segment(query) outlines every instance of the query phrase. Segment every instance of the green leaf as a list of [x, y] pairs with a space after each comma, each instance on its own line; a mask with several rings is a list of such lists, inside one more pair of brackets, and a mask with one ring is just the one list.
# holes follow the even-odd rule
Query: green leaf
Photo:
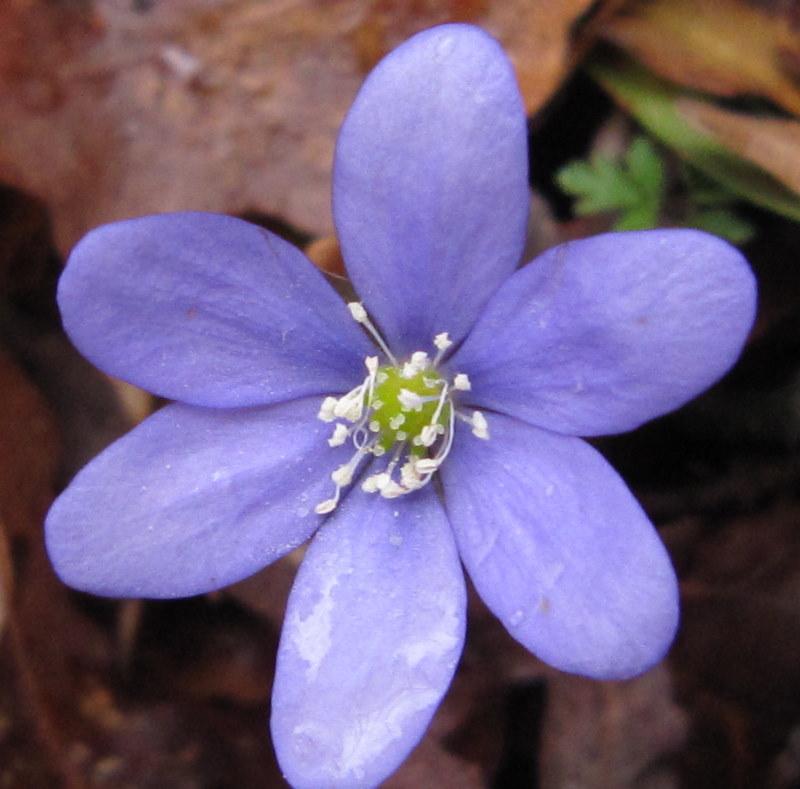
[[730, 209], [722, 208], [714, 208], [701, 211], [686, 221], [685, 225], [709, 232], [724, 238], [734, 244], [740, 245], [750, 240], [755, 234], [755, 227]]
[[607, 212], [619, 212], [620, 216], [613, 228], [619, 230], [644, 229], [656, 226], [664, 194], [664, 164], [654, 146], [646, 138], [638, 137], [632, 141], [624, 156], [619, 161], [600, 154], [593, 154], [588, 161], [576, 161], [569, 163], [557, 173], [556, 180], [563, 190], [577, 199], [573, 210], [581, 216]]

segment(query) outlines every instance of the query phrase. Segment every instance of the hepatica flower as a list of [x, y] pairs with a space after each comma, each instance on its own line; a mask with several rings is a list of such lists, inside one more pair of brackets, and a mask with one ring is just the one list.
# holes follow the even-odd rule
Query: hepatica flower
[[65, 327], [79, 349], [105, 371], [173, 401], [89, 463], [54, 504], [46, 524], [49, 555], [65, 583], [99, 595], [169, 598], [208, 592], [243, 579], [312, 538], [290, 595], [277, 662], [271, 725], [279, 762], [294, 787], [370, 787], [383, 781], [419, 741], [451, 679], [464, 642], [466, 597], [462, 562], [478, 592], [513, 637], [553, 667], [600, 679], [633, 677], [659, 661], [672, 641], [678, 619], [676, 577], [654, 529], [619, 477], [583, 437], [623, 432], [679, 406], [718, 379], [735, 362], [754, 317], [754, 277], [739, 252], [716, 238], [690, 229], [616, 233], [560, 245], [519, 269], [529, 209], [525, 116], [510, 63], [494, 39], [470, 25], [447, 25], [420, 33], [386, 57], [367, 79], [342, 127], [335, 158], [332, 204], [342, 250], [359, 301], [346, 305], [302, 253], [273, 234], [234, 218], [198, 213], [153, 216], [102, 226], [77, 244], [58, 287]]

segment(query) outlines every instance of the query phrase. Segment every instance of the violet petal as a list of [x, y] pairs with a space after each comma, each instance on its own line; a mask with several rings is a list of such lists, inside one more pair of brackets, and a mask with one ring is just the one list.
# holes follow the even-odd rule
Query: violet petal
[[277, 660], [271, 723], [276, 752], [285, 775], [294, 788], [374, 787], [397, 768], [421, 737], [450, 682], [463, 646], [466, 601], [464, 580], [453, 537], [442, 508], [431, 486], [413, 495], [392, 500], [354, 491], [314, 538], [303, 561], [290, 597]]
[[346, 307], [324, 278], [299, 250], [266, 230], [233, 217], [191, 212], [147, 217], [105, 225], [91, 232], [73, 250], [59, 284], [59, 301], [66, 330], [81, 353], [104, 371], [162, 396], [202, 406], [229, 407], [260, 405], [308, 395], [347, 391], [364, 376], [363, 357], [376, 350], [350, 316]]
[[490, 438], [484, 441], [461, 429], [452, 452], [441, 472], [448, 511], [463, 560], [479, 594], [515, 638], [544, 661], [557, 668], [599, 679], [623, 679], [641, 673], [662, 658], [674, 635], [679, 614], [676, 579], [669, 558], [653, 526], [615, 471], [593, 448], [580, 439], [544, 431], [506, 416], [487, 415]]
[[607, 234], [567, 243], [549, 250], [515, 274], [493, 297], [470, 336], [451, 362], [453, 368], [468, 374], [472, 385], [467, 402], [477, 407], [503, 412], [538, 426], [573, 435], [589, 436], [622, 432], [680, 406], [719, 379], [736, 360], [754, 320], [756, 296], [754, 276], [740, 253], [726, 242], [699, 231], [681, 229]]
[[331, 427], [315, 419], [320, 400], [312, 398], [262, 408], [225, 411], [175, 404], [164, 407], [102, 453], [83, 469], [55, 502], [46, 519], [47, 550], [57, 572], [67, 585], [96, 594], [123, 597], [172, 598], [211, 591], [246, 577], [304, 542], [322, 521], [313, 508], [332, 493], [331, 471], [352, 453], [345, 446], [333, 450], [325, 443]]
[[526, 120], [513, 69], [498, 42], [473, 26], [443, 25], [420, 33], [390, 53], [367, 78], [341, 128], [334, 165], [334, 215], [347, 268], [358, 293], [394, 351], [401, 355], [428, 349], [435, 334], [447, 331], [455, 342], [464, 336], [490, 295], [518, 264], [525, 240], [529, 201]]

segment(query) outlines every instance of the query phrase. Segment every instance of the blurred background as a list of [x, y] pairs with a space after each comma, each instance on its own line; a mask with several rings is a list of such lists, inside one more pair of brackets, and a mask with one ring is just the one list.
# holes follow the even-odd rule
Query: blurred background
[[661, 531], [682, 581], [683, 624], [668, 660], [637, 680], [601, 683], [557, 673], [519, 647], [473, 595], [466, 650], [456, 678], [425, 739], [385, 787], [451, 789], [787, 789], [800, 786], [800, 99], [800, 2], [793, 0], [103, 0], [1, 0], [0, 5], [0, 789], [269, 789], [286, 786], [274, 761], [267, 728], [270, 689], [283, 606], [299, 557], [292, 555], [238, 586], [206, 597], [170, 602], [101, 600], [69, 591], [54, 577], [44, 552], [41, 521], [51, 501], [85, 461], [160, 405], [149, 395], [103, 376], [77, 355], [61, 330], [53, 293], [64, 258], [83, 233], [104, 222], [164, 211], [201, 209], [241, 216], [285, 235], [329, 272], [342, 273], [330, 212], [331, 161], [338, 127], [364, 76], [386, 52], [420, 29], [448, 21], [470, 21], [499, 38], [513, 60], [530, 119], [532, 210], [529, 256], [559, 242], [613, 229], [691, 225], [719, 234], [742, 248], [756, 270], [761, 291], [759, 319], [741, 361], [722, 383], [680, 411], [629, 434], [595, 442], [621, 472]]

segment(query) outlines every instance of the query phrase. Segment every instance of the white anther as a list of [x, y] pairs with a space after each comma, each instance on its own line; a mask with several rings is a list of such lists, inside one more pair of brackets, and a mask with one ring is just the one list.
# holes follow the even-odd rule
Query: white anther
[[415, 351], [411, 356], [409, 361], [404, 363], [401, 373], [401, 378], [410, 379], [415, 377], [429, 366], [429, 357], [427, 353], [420, 351]]
[[376, 399], [371, 401], [370, 406], [374, 412], [375, 411], [378, 410], [383, 407], [384, 403], [381, 401]]
[[[420, 432], [418, 445], [429, 447], [436, 441], [439, 434], [438, 428], [442, 426], [438, 425], [430, 424], [424, 426]], [[414, 443], [417, 443], [415, 439]]]
[[349, 436], [349, 430], [342, 422], [335, 424], [334, 433], [328, 440], [328, 444], [332, 447], [340, 446], [344, 444]]
[[370, 375], [376, 374], [378, 369], [378, 356], [369, 356], [365, 358], [365, 365]]
[[354, 320], [365, 327], [368, 332], [373, 338], [377, 344], [384, 353], [389, 361], [393, 366], [397, 366], [397, 361], [391, 352], [380, 334], [370, 320], [366, 311], [361, 302], [349, 302], [347, 306]]
[[385, 472], [381, 472], [368, 476], [361, 485], [362, 491], [369, 493], [373, 493], [383, 489], [382, 488], [390, 482], [390, 475]]
[[375, 444], [371, 450], [375, 457], [380, 457], [386, 453], [386, 448], [379, 444]]
[[344, 418], [351, 422], [356, 422], [360, 419], [363, 409], [363, 386], [359, 386], [339, 399], [335, 404], [333, 410], [335, 417], [340, 418]]
[[403, 431], [397, 431], [395, 435], [396, 440], [399, 441], [405, 441], [408, 437], [408, 436], [407, 432]]
[[338, 494], [336, 497], [328, 499], [315, 506], [315, 512], [321, 515], [329, 513], [333, 511], [337, 505], [338, 501]]
[[361, 302], [349, 302], [347, 305], [353, 319], [360, 324], [365, 324], [368, 320], [367, 313]]
[[339, 466], [334, 472], [331, 473], [331, 478], [337, 486], [342, 487], [349, 485], [352, 480], [354, 470], [352, 465], [350, 463]]
[[480, 411], [475, 411], [472, 416], [471, 420], [472, 428], [472, 433], [477, 437], [483, 439], [488, 439], [489, 437], [488, 424], [486, 419]]
[[382, 497], [389, 499], [396, 498], [408, 492], [403, 486], [393, 480], [389, 479], [387, 483], [380, 488], [380, 493]]
[[422, 479], [413, 460], [409, 460], [400, 468], [401, 486], [407, 491], [415, 490], [422, 486]]
[[370, 421], [368, 426], [370, 431], [375, 433], [380, 432], [381, 427], [380, 423], [376, 420]]
[[389, 421], [390, 428], [393, 430], [398, 430], [406, 420], [405, 415], [401, 414], [397, 414], [396, 416], [392, 417]]
[[317, 416], [317, 418], [325, 422], [331, 422], [336, 418], [335, 409], [338, 403], [337, 398], [329, 396], [324, 399]]
[[471, 390], [471, 383], [469, 378], [465, 373], [460, 373], [455, 375], [454, 380], [453, 378], [452, 388], [462, 391], [467, 391]]
[[423, 404], [423, 399], [416, 393], [407, 389], [401, 389], [397, 397], [398, 400], [404, 409], [408, 410], [421, 411]]
[[376, 376], [376, 383], [379, 385], [385, 383], [389, 377], [388, 373], [383, 371], [379, 371]]
[[449, 333], [443, 332], [435, 336], [433, 342], [436, 348], [442, 351], [447, 349], [452, 346], [453, 342], [449, 338]]
[[421, 458], [415, 461], [415, 468], [418, 474], [423, 475], [433, 474], [439, 467], [442, 461], [432, 458]]

